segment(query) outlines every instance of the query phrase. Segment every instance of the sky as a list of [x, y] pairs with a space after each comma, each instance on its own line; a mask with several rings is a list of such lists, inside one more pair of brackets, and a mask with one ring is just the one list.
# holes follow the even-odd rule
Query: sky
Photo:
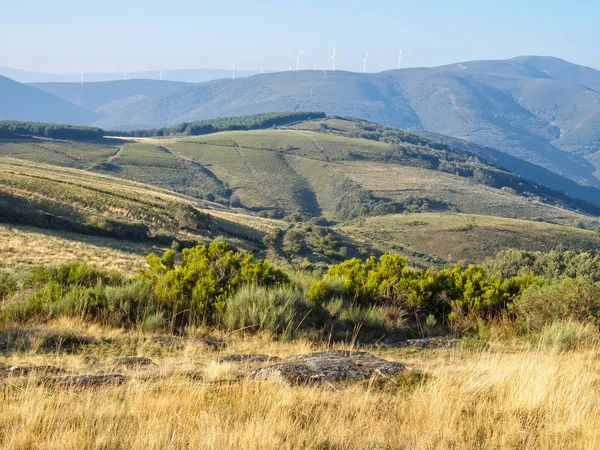
[[576, 63], [600, 69], [600, 0], [557, 1], [553, 0], [448, 0], [371, 0], [302, 0], [208, 1], [198, 0], [0, 0], [0, 65], [35, 71], [59, 73], [139, 71], [144, 70], [207, 68], [229, 69], [235, 60], [238, 69], [286, 70], [296, 64], [296, 53], [302, 50], [300, 69], [330, 68], [332, 50], [335, 45], [338, 57], [336, 68], [357, 71], [363, 70], [363, 55], [370, 53], [367, 70], [373, 72], [396, 68], [399, 50], [403, 47], [403, 67], [433, 66], [478, 59], [504, 59], [522, 55], [555, 56]]

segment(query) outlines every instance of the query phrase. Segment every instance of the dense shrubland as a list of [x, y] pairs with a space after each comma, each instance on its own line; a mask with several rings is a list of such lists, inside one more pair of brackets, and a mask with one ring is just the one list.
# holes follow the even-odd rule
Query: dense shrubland
[[[498, 321], [512, 324], [515, 330], [525, 333], [541, 333], [556, 322], [573, 322], [595, 327], [600, 326], [600, 269], [597, 258], [586, 253], [560, 252], [541, 253], [503, 252], [484, 266], [417, 269], [408, 267], [406, 259], [396, 254], [386, 254], [361, 260], [354, 258], [330, 266], [326, 272], [296, 272], [288, 274], [251, 254], [234, 249], [224, 242], [216, 242], [185, 249], [180, 256], [170, 249], [160, 257], [151, 253], [147, 258], [148, 266], [131, 279], [113, 271], [109, 273], [81, 263], [69, 263], [56, 267], [38, 268], [27, 274], [2, 273], [0, 277], [0, 318], [4, 323], [42, 321], [68, 316], [111, 326], [176, 331], [191, 325], [219, 326], [231, 330], [268, 330], [277, 335], [288, 337], [303, 334], [316, 338], [347, 339], [357, 333], [364, 339], [392, 339], [436, 332], [475, 333]], [[523, 261], [515, 268], [511, 262], [519, 258]]]

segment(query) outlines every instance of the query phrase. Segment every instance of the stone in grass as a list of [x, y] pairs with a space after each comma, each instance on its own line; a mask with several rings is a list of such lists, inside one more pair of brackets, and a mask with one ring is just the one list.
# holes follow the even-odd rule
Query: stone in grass
[[213, 350], [218, 350], [224, 348], [225, 346], [224, 342], [215, 338], [194, 338], [188, 339], [175, 336], [166, 336], [157, 336], [153, 338], [154, 342], [163, 346], [172, 347], [176, 349], [183, 349], [186, 344], [203, 345]]
[[21, 376], [33, 374], [55, 374], [66, 373], [65, 369], [58, 367], [45, 365], [39, 366], [19, 366], [15, 365], [9, 368], [10, 374], [14, 376]]
[[95, 375], [80, 375], [48, 378], [42, 379], [43, 384], [55, 386], [74, 387], [85, 387], [107, 385], [118, 385], [123, 383], [127, 380], [125, 376], [118, 374], [99, 374]]
[[331, 385], [332, 383], [357, 382], [376, 377], [388, 379], [410, 373], [410, 369], [399, 363], [378, 358], [368, 353], [359, 351], [352, 351], [332, 350], [292, 356], [279, 363], [257, 369], [251, 374], [250, 379], [255, 380], [274, 379], [287, 384], [320, 384]]
[[433, 337], [417, 339], [410, 339], [399, 343], [393, 346], [398, 347], [407, 347], [430, 348], [436, 348], [451, 347], [457, 345], [460, 339], [445, 337], [441, 337]]
[[213, 365], [217, 364], [228, 363], [238, 363], [255, 364], [269, 362], [277, 362], [282, 359], [276, 356], [260, 354], [234, 354], [229, 356], [220, 357], [213, 361], [212, 362]]
[[144, 357], [120, 357], [112, 360], [112, 365], [118, 365], [127, 367], [148, 366], [158, 366], [151, 359]]

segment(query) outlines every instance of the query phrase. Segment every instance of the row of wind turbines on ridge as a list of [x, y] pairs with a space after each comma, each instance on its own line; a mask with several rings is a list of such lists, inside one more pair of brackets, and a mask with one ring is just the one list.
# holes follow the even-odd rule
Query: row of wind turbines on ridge
[[[334, 46], [333, 50], [333, 54], [330, 58], [332, 62], [332, 70], [335, 70], [336, 61], [337, 57], [336, 49]], [[296, 71], [299, 71], [300, 57], [304, 52], [304, 49], [296, 54]], [[366, 72], [367, 61], [371, 53], [367, 53], [363, 58], [363, 73], [367, 73]], [[400, 69], [403, 60], [402, 55], [403, 51], [403, 47], [399, 52], [398, 57], [398, 63], [397, 68]], [[236, 65], [234, 60], [231, 70], [232, 74], [232, 79], [235, 79], [235, 73]], [[261, 74], [264, 73], [264, 66], [261, 66]], [[290, 65], [289, 70], [292, 71], [292, 67]], [[314, 69], [316, 70], [316, 61]], [[161, 74], [161, 80], [162, 78], [162, 72]]]
[[[337, 57], [336, 49], [334, 46], [333, 50], [333, 54], [330, 58], [332, 62], [332, 70], [335, 70], [336, 61]], [[300, 57], [304, 52], [303, 50], [296, 54], [296, 71], [299, 71]], [[367, 61], [371, 53], [367, 53], [363, 58], [363, 73], [366, 73], [366, 69]], [[398, 56], [398, 63], [397, 68], [400, 69], [403, 60], [402, 55], [403, 49], [400, 49]], [[234, 60], [231, 70], [232, 74], [232, 79], [235, 79], [235, 73], [236, 65]], [[82, 71], [81, 75], [81, 79], [80, 83], [83, 84], [84, 82], [84, 75]], [[162, 82], [163, 79], [163, 72], [161, 69], [159, 78]], [[127, 80], [127, 68], [124, 71], [124, 79]], [[261, 68], [261, 74], [264, 73], [264, 65]], [[289, 69], [291, 72], [292, 68], [290, 65]], [[316, 61], [314, 69], [316, 70]]]

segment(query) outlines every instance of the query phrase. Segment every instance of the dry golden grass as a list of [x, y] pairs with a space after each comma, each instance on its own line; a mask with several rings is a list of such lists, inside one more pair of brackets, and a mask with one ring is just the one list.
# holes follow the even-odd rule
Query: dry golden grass
[[126, 274], [134, 274], [136, 269], [145, 266], [145, 255], [151, 252], [163, 252], [164, 248], [159, 248], [147, 243], [135, 243], [106, 238], [46, 230], [23, 226], [15, 226], [0, 224], [0, 269], [15, 269], [54, 264], [59, 264], [72, 261], [83, 261], [101, 268], [110, 270], [114, 269]]
[[[321, 388], [289, 387], [270, 382], [257, 383], [246, 381], [222, 384], [209, 383], [211, 378], [220, 378], [237, 368], [230, 366], [211, 366], [210, 361], [219, 354], [238, 352], [260, 352], [283, 355], [305, 352], [312, 348], [307, 341], [284, 344], [260, 336], [229, 341], [227, 349], [217, 352], [198, 346], [188, 345], [181, 350], [163, 351], [140, 343], [132, 352], [152, 357], [160, 366], [150, 369], [120, 370], [130, 378], [124, 386], [89, 389], [51, 389], [30, 383], [26, 385], [6, 384], [1, 387], [3, 402], [0, 418], [0, 448], [91, 449], [241, 448], [380, 449], [566, 448], [571, 449], [598, 448], [600, 437], [597, 422], [600, 417], [600, 360], [597, 350], [561, 353], [520, 346], [510, 348], [504, 344], [491, 350], [446, 349], [422, 351], [372, 350], [380, 356], [404, 362], [430, 376], [418, 386], [395, 389], [355, 386], [338, 391]], [[83, 370], [82, 356], [11, 354], [4, 363], [57, 362], [78, 371]], [[205, 374], [203, 382], [175, 375], [183, 370], [196, 370]], [[112, 332], [113, 344], [126, 337], [123, 332]], [[147, 374], [162, 375], [153, 379]]]

